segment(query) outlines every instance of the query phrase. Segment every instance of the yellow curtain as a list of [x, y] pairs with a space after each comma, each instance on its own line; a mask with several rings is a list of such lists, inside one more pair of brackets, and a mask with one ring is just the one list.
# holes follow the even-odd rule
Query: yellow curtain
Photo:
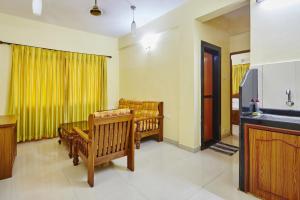
[[106, 61], [103, 56], [89, 55], [77, 53], [70, 53], [59, 51], [16, 45], [12, 45], [12, 66], [10, 90], [10, 97], [8, 110], [8, 114], [13, 114], [18, 116], [18, 134], [17, 138], [18, 142], [37, 140], [44, 138], [52, 138], [57, 136], [57, 131], [59, 124], [74, 121], [87, 120], [88, 114], [101, 109], [106, 108], [107, 100], [107, 94]]
[[44, 138], [50, 138], [56, 136], [56, 131], [63, 118], [64, 90], [62, 86], [64, 82], [64, 69], [62, 66], [64, 65], [63, 54], [62, 52], [24, 46], [12, 45], [12, 65], [9, 108], [9, 114], [14, 114], [18, 116], [18, 134], [17, 141], [23, 141], [36, 140]]
[[232, 94], [234, 95], [239, 94], [239, 87], [242, 80], [244, 76], [249, 69], [250, 68], [250, 64], [241, 64], [237, 65], [233, 65], [232, 70]]
[[101, 110], [106, 109], [107, 105], [107, 65], [106, 58], [102, 56], [84, 54], [74, 53], [67, 53], [66, 58], [67, 84], [67, 97], [68, 101], [66, 107], [66, 121], [70, 122], [87, 120], [88, 115], [93, 112]]

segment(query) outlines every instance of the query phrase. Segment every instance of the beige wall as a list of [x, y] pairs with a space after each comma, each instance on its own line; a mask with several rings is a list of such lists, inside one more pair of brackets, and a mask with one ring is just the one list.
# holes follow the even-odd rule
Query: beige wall
[[164, 136], [175, 141], [178, 141], [178, 130], [179, 96], [178, 90], [179, 86], [179, 61], [178, 30], [176, 28], [161, 34], [159, 42], [155, 50], [148, 53], [139, 45], [134, 45], [120, 49], [120, 96], [125, 98], [141, 100], [149, 100], [162, 101], [164, 102], [165, 124], [165, 134]]
[[[230, 63], [229, 56], [230, 52], [229, 48], [230, 44], [230, 34], [226, 31], [218, 26], [211, 23], [205, 23], [197, 22], [198, 40], [198, 48], [200, 53], [201, 40], [205, 41], [220, 47], [221, 49], [221, 106], [221, 132], [222, 136], [229, 135], [230, 133], [230, 76]], [[200, 66], [200, 55], [199, 57], [198, 62]]]
[[[114, 57], [108, 61], [108, 93], [109, 107], [115, 107], [116, 104], [119, 98], [119, 63], [118, 40], [115, 38], [107, 37], [95, 34], [75, 30], [38, 22], [8, 15], [2, 14], [0, 12], [0, 39], [4, 41], [22, 44], [68, 51], [109, 55]], [[10, 69], [8, 69], [9, 65], [7, 65], [7, 54], [0, 53], [0, 77], [1, 83], [0, 110], [2, 115], [5, 109], [6, 95], [2, 93], [2, 88], [8, 88], [7, 79], [10, 75]]]
[[294, 60], [299, 60], [300, 56], [300, 28], [299, 24], [300, 12], [300, 1], [265, 1], [259, 4], [257, 4], [255, 0], [251, 0], [251, 64], [254, 65]]
[[0, 99], [0, 115], [4, 115], [6, 112], [8, 101], [9, 88], [10, 80], [10, 72], [11, 60], [10, 58], [11, 54], [11, 50], [10, 46], [6, 45], [0, 45], [0, 89], [0, 94], [1, 92]]
[[[130, 34], [119, 39], [120, 57], [120, 80], [121, 96], [137, 99], [151, 98], [165, 101], [167, 119], [165, 120], [166, 124], [165, 136], [170, 139], [174, 140], [183, 146], [190, 148], [194, 150], [200, 147], [200, 104], [200, 56], [199, 43], [201, 35], [199, 37], [198, 23], [195, 19], [208, 14], [214, 11], [218, 12], [224, 8], [232, 7], [247, 2], [243, 0], [226, 0], [222, 1], [216, 0], [190, 0], [186, 4], [155, 20], [141, 28], [138, 31], [137, 37], [133, 38]], [[165, 35], [159, 42], [159, 47], [152, 51], [150, 55], [143, 54], [139, 42], [142, 36], [150, 32]], [[172, 35], [168, 42], [168, 35]], [[172, 93], [173, 97], [167, 97]], [[226, 74], [223, 79], [228, 78]], [[160, 85], [159, 80], [163, 80]], [[151, 81], [155, 85], [150, 85]], [[132, 76], [130, 78], [129, 71]], [[157, 49], [162, 48], [162, 50]]]
[[237, 52], [246, 50], [250, 50], [250, 32], [246, 32], [236, 35], [230, 36], [230, 52]]

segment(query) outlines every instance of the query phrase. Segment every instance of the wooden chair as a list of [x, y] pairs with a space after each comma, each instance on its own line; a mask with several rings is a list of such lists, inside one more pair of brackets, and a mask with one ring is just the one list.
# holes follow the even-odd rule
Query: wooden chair
[[164, 125], [163, 121], [164, 119], [163, 102], [147, 101], [141, 101], [127, 100], [123, 98], [119, 100], [119, 108], [125, 108], [130, 109], [135, 111], [134, 122], [135, 120], [135, 136], [136, 148], [140, 150], [141, 139], [145, 138], [146, 137], [156, 137], [159, 142], [163, 142], [163, 129], [164, 129], [163, 125]]
[[92, 188], [94, 185], [94, 167], [118, 158], [122, 157], [127, 156], [127, 168], [132, 171], [134, 171], [134, 143], [135, 145], [134, 132], [133, 111], [128, 110], [128, 114], [122, 114], [115, 116], [110, 116], [104, 117], [98, 114], [94, 114], [90, 115], [88, 120], [89, 126], [89, 133], [87, 134], [78, 128], [74, 128], [74, 130], [78, 135], [75, 141], [73, 164], [78, 165], [79, 161], [78, 157], [80, 156], [82, 160], [86, 163], [88, 170], [88, 183]]

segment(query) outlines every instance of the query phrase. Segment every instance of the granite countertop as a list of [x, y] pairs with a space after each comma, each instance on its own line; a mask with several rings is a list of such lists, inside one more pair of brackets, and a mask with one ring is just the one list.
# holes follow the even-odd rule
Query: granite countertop
[[290, 129], [296, 130], [300, 130], [300, 117], [296, 116], [277, 115], [271, 114], [263, 114], [259, 116], [246, 115], [242, 115], [241, 118], [241, 120], [245, 123], [251, 123], [261, 125], [271, 126], [274, 127]]

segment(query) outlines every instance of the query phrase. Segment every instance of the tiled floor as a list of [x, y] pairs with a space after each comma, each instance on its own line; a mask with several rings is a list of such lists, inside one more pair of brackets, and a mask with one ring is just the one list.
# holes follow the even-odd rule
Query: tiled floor
[[239, 126], [237, 125], [232, 125], [232, 133], [233, 135], [238, 137], [239, 135]]
[[[155, 141], [149, 141], [142, 143], [142, 148], [136, 152], [136, 171], [133, 173], [126, 169], [126, 159], [121, 159], [117, 160], [105, 167], [97, 168], [95, 174], [95, 187], [90, 189], [86, 181], [86, 171], [85, 166], [81, 163], [76, 167], [73, 166], [71, 161], [68, 157], [66, 148], [57, 144], [57, 139], [21, 144], [18, 145], [18, 154], [14, 168], [14, 174], [13, 178], [0, 181], [0, 200], [68, 200], [89, 200], [91, 199], [106, 200], [203, 200], [226, 199], [231, 200], [254, 199], [256, 198], [238, 191], [238, 153], [231, 157], [209, 150], [196, 153], [191, 153], [180, 149], [172, 145], [164, 143], [158, 143]], [[237, 143], [236, 138], [231, 137], [224, 140], [231, 143]]]

